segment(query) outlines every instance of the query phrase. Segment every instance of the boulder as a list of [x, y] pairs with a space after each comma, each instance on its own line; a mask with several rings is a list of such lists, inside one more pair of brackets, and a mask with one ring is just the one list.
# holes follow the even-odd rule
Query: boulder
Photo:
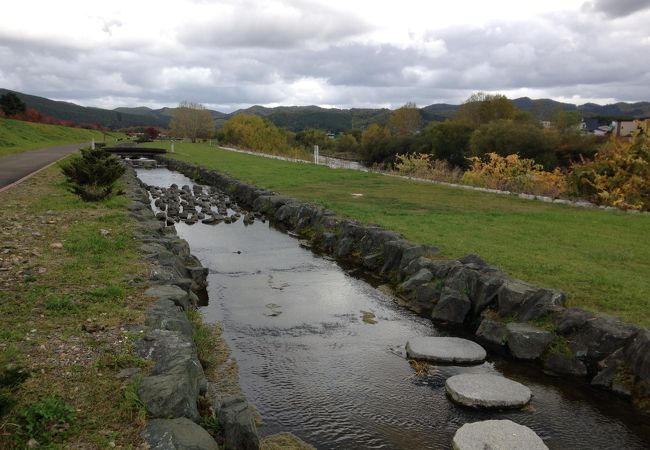
[[140, 435], [146, 442], [151, 450], [219, 450], [219, 447], [209, 433], [197, 424], [186, 418], [177, 418], [173, 419], [155, 419], [150, 421]]
[[416, 337], [409, 340], [406, 345], [406, 351], [409, 358], [427, 360], [442, 363], [461, 363], [465, 364], [482, 363], [486, 356], [486, 351], [479, 345], [472, 341], [460, 338], [452, 337]]
[[486, 450], [490, 449], [507, 450], [548, 450], [548, 448], [537, 434], [529, 428], [515, 423], [509, 420], [489, 420], [485, 421], [470, 423], [464, 425], [456, 431], [452, 441], [453, 450]]
[[631, 369], [634, 374], [642, 380], [650, 381], [650, 330], [644, 329], [638, 333], [634, 339], [630, 344], [626, 346], [624, 353], [626, 365]]
[[561, 353], [551, 351], [545, 354], [542, 359], [543, 367], [547, 370], [559, 375], [568, 375], [572, 376], [583, 377], [587, 375], [587, 368], [584, 363], [574, 356], [565, 355]]
[[429, 270], [423, 268], [400, 285], [399, 288], [400, 291], [411, 291], [423, 284], [432, 280], [433, 276]]
[[579, 357], [585, 357], [590, 370], [600, 361], [604, 359], [620, 348], [625, 346], [632, 341], [640, 330], [639, 326], [625, 323], [614, 317], [603, 315], [599, 315], [587, 321], [580, 327], [568, 335], [567, 338]]
[[539, 358], [553, 341], [555, 336], [552, 332], [524, 323], [513, 322], [506, 325], [507, 333], [507, 345], [512, 355], [517, 358], [531, 360]]
[[504, 323], [486, 318], [484, 318], [481, 322], [475, 334], [479, 340], [495, 348], [502, 348], [506, 344], [508, 332]]
[[559, 306], [563, 306], [566, 300], [564, 295], [561, 291], [537, 288], [520, 280], [506, 279], [502, 284], [497, 293], [498, 311], [502, 317], [514, 317], [523, 322], [533, 320], [547, 315]]
[[230, 396], [223, 399], [219, 416], [220, 421], [223, 427], [224, 445], [227, 449], [248, 450], [258, 450], [260, 447], [260, 442], [251, 408], [245, 399], [240, 396]]
[[186, 311], [190, 309], [193, 305], [191, 304], [190, 297], [187, 292], [175, 285], [158, 285], [150, 288], [145, 291], [146, 296], [162, 299], [171, 300], [172, 302]]
[[498, 375], [478, 374], [462, 374], [453, 376], [447, 379], [445, 385], [447, 394], [454, 402], [465, 406], [479, 408], [519, 408], [525, 406], [530, 401], [532, 394], [529, 388], [517, 382]]
[[199, 415], [196, 401], [199, 393], [197, 387], [189, 375], [179, 372], [175, 372], [166, 374], [144, 377], [138, 389], [138, 393], [148, 413], [155, 418], [171, 418], [186, 417], [195, 421], [199, 419]]

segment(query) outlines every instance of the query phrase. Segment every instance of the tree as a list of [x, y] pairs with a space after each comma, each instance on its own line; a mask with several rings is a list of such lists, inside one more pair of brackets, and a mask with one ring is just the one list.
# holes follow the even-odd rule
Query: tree
[[285, 152], [289, 150], [289, 146], [287, 140], [287, 136], [273, 124], [255, 115], [243, 114], [238, 114], [225, 122], [221, 131], [224, 141], [231, 144], [254, 150], [268, 151], [273, 152]]
[[339, 153], [357, 153], [359, 145], [353, 134], [349, 133], [345, 133], [337, 138], [336, 143], [336, 151]]
[[399, 136], [404, 136], [414, 134], [422, 127], [422, 118], [420, 112], [415, 103], [409, 102], [392, 113], [388, 122], [389, 129]]
[[190, 138], [193, 143], [198, 139], [205, 139], [213, 137], [215, 129], [215, 123], [209, 111], [201, 104], [184, 101], [173, 111], [170, 126], [172, 134], [178, 137]]
[[302, 146], [310, 152], [316, 144], [322, 149], [328, 145], [330, 140], [324, 130], [312, 128], [309, 128], [296, 134], [295, 140], [298, 145]]
[[493, 152], [503, 156], [517, 154], [522, 157], [532, 159], [548, 168], [555, 167], [557, 160], [554, 150], [555, 142], [548, 138], [539, 126], [530, 122], [517, 122], [501, 119], [484, 124], [477, 128], [472, 134], [470, 141], [470, 149], [473, 155], [480, 156]]
[[473, 129], [468, 125], [454, 121], [448, 121], [440, 123], [433, 123], [428, 126], [424, 133], [427, 139], [431, 144], [431, 152], [437, 160], [445, 160], [454, 166], [464, 168], [468, 168], [469, 144]]
[[551, 120], [552, 126], [561, 133], [577, 132], [580, 124], [582, 120], [580, 113], [575, 111], [567, 111], [557, 110], [553, 115]]
[[145, 137], [146, 136], [149, 140], [154, 140], [159, 136], [160, 132], [154, 127], [149, 127], [144, 130]]
[[6, 116], [11, 116], [22, 113], [26, 112], [26, 105], [14, 92], [8, 92], [0, 97], [0, 107]]
[[475, 128], [481, 125], [495, 120], [504, 119], [513, 119], [519, 110], [507, 97], [499, 94], [486, 94], [481, 92], [477, 92], [469, 97], [459, 109], [454, 119]]

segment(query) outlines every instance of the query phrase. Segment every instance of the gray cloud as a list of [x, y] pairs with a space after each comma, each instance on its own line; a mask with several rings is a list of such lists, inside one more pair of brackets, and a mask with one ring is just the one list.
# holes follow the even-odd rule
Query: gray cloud
[[[0, 32], [0, 86], [47, 97], [74, 100], [86, 105], [98, 100], [131, 105], [146, 103], [173, 105], [184, 99], [216, 105], [227, 111], [251, 104], [321, 104], [362, 107], [390, 105], [396, 107], [409, 100], [424, 105], [436, 102], [460, 102], [477, 90], [508, 92], [534, 92], [536, 96], [598, 98], [614, 98], [622, 100], [649, 100], [647, 87], [650, 83], [650, 60], [638, 56], [647, 54], [650, 44], [644, 14], [628, 16], [622, 38], [619, 21], [610, 21], [592, 14], [575, 13], [542, 18], [532, 21], [488, 24], [482, 27], [454, 27], [429, 32], [423, 39], [440, 42], [441, 51], [427, 53], [417, 41], [411, 46], [346, 39], [342, 37], [350, 26], [345, 24], [333, 32], [324, 25], [322, 35], [317, 36], [291, 21], [271, 24], [258, 33], [250, 28], [222, 44], [213, 36], [200, 43], [201, 37], [181, 34], [177, 40], [163, 40], [129, 48], [109, 40], [98, 48], [85, 48], [63, 40], [51, 40], [47, 43]], [[274, 28], [290, 28], [270, 45], [260, 45], [263, 34]]]
[[593, 0], [595, 1], [588, 2], [584, 4], [584, 9], [592, 11], [601, 12], [608, 16], [608, 17], [615, 18], [625, 17], [640, 11], [650, 8], [650, 0]]

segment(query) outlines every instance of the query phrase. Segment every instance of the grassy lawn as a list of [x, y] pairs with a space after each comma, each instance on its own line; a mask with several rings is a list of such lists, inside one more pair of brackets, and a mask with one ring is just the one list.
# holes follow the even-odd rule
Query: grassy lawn
[[8, 155], [50, 146], [60, 145], [84, 142], [90, 142], [93, 138], [98, 142], [102, 142], [106, 137], [107, 142], [111, 142], [120, 137], [124, 136], [120, 133], [116, 133], [110, 132], [105, 134], [100, 131], [66, 127], [55, 125], [50, 125], [13, 120], [4, 118], [0, 118], [0, 157]]
[[[567, 292], [571, 306], [617, 315], [623, 319], [650, 327], [650, 217], [556, 205], [464, 190], [347, 170], [337, 170], [305, 164], [291, 163], [229, 152], [202, 144], [176, 144], [174, 157], [219, 170], [240, 179], [303, 200], [320, 203], [342, 215], [401, 232], [410, 240], [438, 246], [446, 256], [451, 258], [474, 252], [514, 276], [543, 287], [559, 288]], [[364, 197], [354, 198], [351, 193], [362, 193]]]
[[147, 279], [147, 267], [138, 254], [136, 241], [132, 239], [135, 224], [124, 207], [128, 201], [123, 197], [115, 197], [106, 201], [92, 204], [83, 202], [67, 191], [58, 167], [52, 167], [18, 186], [0, 194], [0, 376], [0, 448], [25, 448], [30, 439], [35, 439], [42, 448], [133, 448], [139, 443], [138, 431], [146, 416], [137, 396], [137, 382], [127, 382], [115, 376], [122, 368], [144, 366], [145, 362], [131, 355], [132, 343], [137, 336], [120, 329], [123, 323], [143, 323], [143, 312], [148, 302], [143, 296], [139, 282]]

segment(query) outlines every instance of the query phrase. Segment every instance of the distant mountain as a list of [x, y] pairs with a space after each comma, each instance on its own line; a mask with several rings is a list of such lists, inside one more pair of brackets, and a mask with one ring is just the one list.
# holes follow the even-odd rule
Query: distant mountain
[[[55, 101], [42, 97], [12, 91], [29, 107], [33, 108], [46, 115], [62, 120], [71, 121], [78, 124], [98, 124], [105, 127], [114, 129], [135, 126], [165, 126], [168, 121], [162, 121], [147, 115], [89, 107], [85, 107], [72, 103], [60, 101]], [[0, 95], [5, 94], [8, 90], [0, 88]]]
[[[235, 111], [229, 114], [213, 110], [209, 110], [218, 127], [230, 118], [238, 114], [251, 114], [265, 118], [277, 126], [296, 132], [309, 128], [319, 128], [334, 132], [339, 132], [354, 128], [365, 128], [373, 123], [386, 124], [392, 111], [388, 109], [353, 108], [349, 109], [324, 108], [317, 106], [291, 106], [267, 107], [256, 105]], [[27, 105], [53, 117], [78, 123], [98, 124], [111, 128], [119, 128], [135, 126], [149, 126], [168, 127], [175, 108], [121, 107], [112, 110], [84, 107], [72, 103], [49, 100], [50, 99], [15, 92]], [[541, 120], [549, 120], [556, 111], [577, 111], [587, 118], [596, 116], [609, 119], [622, 118], [630, 119], [650, 117], [650, 102], [625, 103], [621, 102], [604, 106], [591, 103], [580, 105], [559, 102], [549, 99], [531, 99], [527, 97], [522, 97], [513, 100], [514, 105]], [[461, 105], [438, 103], [420, 108], [425, 123], [445, 120], [453, 117]], [[0, 89], [0, 96], [8, 90]]]

